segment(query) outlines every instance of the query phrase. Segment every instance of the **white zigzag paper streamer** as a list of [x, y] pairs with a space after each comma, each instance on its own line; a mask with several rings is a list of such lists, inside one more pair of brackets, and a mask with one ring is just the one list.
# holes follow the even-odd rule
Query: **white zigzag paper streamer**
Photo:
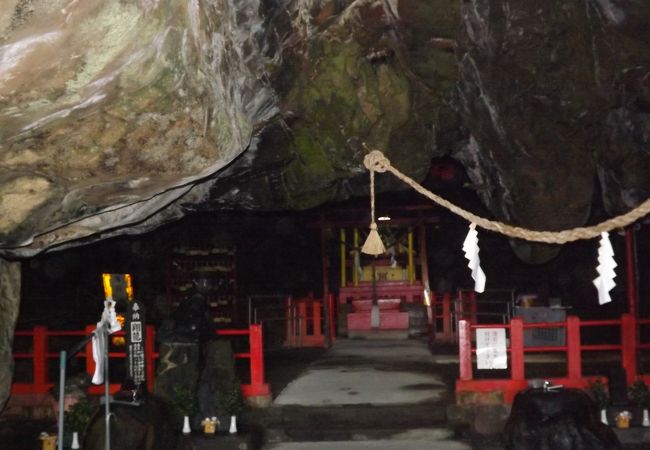
[[470, 228], [466, 238], [463, 244], [463, 249], [466, 258], [469, 261], [468, 266], [471, 270], [471, 275], [475, 282], [475, 286], [474, 290], [479, 293], [484, 292], [486, 281], [486, 277], [480, 265], [479, 251], [480, 251], [478, 244], [478, 234], [476, 230], [476, 224], [472, 223], [469, 228]]
[[616, 275], [614, 270], [617, 265], [614, 259], [614, 252], [607, 232], [601, 233], [601, 238], [598, 253], [598, 260], [599, 264], [597, 267], [598, 277], [593, 280], [593, 282], [597, 289], [598, 293], [599, 304], [601, 305], [612, 301], [609, 293], [616, 285], [614, 279]]

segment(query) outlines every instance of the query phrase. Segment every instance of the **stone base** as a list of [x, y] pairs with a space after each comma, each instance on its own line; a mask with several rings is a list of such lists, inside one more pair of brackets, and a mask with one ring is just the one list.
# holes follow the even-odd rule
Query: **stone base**
[[266, 408], [270, 406], [272, 402], [272, 398], [271, 393], [267, 395], [262, 395], [250, 396], [245, 398], [245, 403], [252, 408]]
[[214, 436], [207, 436], [199, 434], [192, 434], [183, 438], [186, 442], [186, 446], [182, 448], [196, 450], [250, 450], [255, 449], [253, 435], [249, 433], [240, 433], [238, 434], [218, 434]]
[[511, 411], [511, 405], [503, 404], [479, 404], [449, 405], [447, 408], [447, 420], [453, 425], [469, 425], [472, 432], [482, 435], [494, 435], [502, 433], [503, 430]]

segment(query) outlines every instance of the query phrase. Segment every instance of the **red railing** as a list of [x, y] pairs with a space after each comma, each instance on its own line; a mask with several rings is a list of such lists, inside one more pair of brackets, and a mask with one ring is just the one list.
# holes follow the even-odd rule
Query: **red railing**
[[[32, 337], [32, 352], [17, 352], [13, 354], [14, 359], [31, 359], [33, 364], [33, 378], [31, 383], [18, 382], [12, 384], [12, 394], [22, 394], [45, 393], [54, 386], [48, 379], [48, 367], [47, 360], [52, 359], [59, 359], [60, 353], [48, 352], [48, 338], [65, 336], [82, 338], [91, 334], [96, 326], [90, 325], [83, 331], [53, 331], [44, 326], [36, 326], [30, 331], [15, 331], [15, 337]], [[264, 379], [263, 342], [262, 329], [260, 325], [251, 325], [249, 329], [231, 329], [217, 330], [216, 334], [220, 336], [249, 336], [249, 352], [239, 353], [234, 354], [235, 358], [249, 360], [250, 378], [250, 383], [242, 383], [241, 387], [244, 397], [265, 396], [270, 395], [270, 390]], [[146, 340], [145, 353], [147, 385], [148, 390], [152, 393], [155, 379], [155, 360], [160, 356], [155, 350], [155, 328], [149, 324], [146, 328]], [[85, 358], [87, 374], [93, 375], [95, 368], [92, 352], [92, 342], [88, 342], [83, 352], [77, 353], [76, 358]], [[88, 389], [89, 394], [99, 394], [103, 393], [104, 386], [93, 386]], [[109, 358], [126, 358], [126, 352], [109, 352]], [[120, 387], [120, 383], [112, 383], [110, 387], [111, 392], [116, 392]], [[124, 332], [117, 332], [110, 336], [124, 336]]]
[[[636, 320], [631, 314], [623, 314], [620, 319], [581, 321], [578, 317], [570, 316], [563, 322], [537, 323], [525, 323], [519, 318], [513, 318], [509, 324], [472, 325], [468, 320], [462, 320], [458, 322], [460, 376], [456, 383], [457, 400], [467, 393], [480, 393], [502, 391], [505, 403], [511, 403], [516, 393], [527, 387], [528, 383], [525, 376], [525, 353], [542, 352], [562, 352], [566, 354], [566, 377], [548, 379], [554, 383], [577, 388], [585, 388], [592, 379], [605, 377], [584, 377], [582, 371], [582, 351], [620, 351], [621, 366], [625, 369], [628, 384], [639, 378], [650, 381], [650, 376], [638, 375], [637, 356], [638, 349], [650, 348], [650, 343], [639, 344], [638, 339], [638, 326], [650, 324], [650, 319]], [[473, 354], [477, 351], [472, 346], [472, 329], [504, 328], [509, 330], [510, 345], [506, 348], [509, 356], [510, 379], [483, 379], [477, 380], [473, 378]], [[564, 328], [566, 332], [566, 344], [555, 346], [524, 346], [524, 330], [537, 328]], [[581, 327], [611, 327], [620, 327], [620, 344], [594, 344], [586, 345], [581, 343]]]
[[452, 299], [450, 293], [444, 293], [440, 300], [435, 293], [431, 293], [431, 303], [428, 309], [430, 337], [431, 342], [437, 342], [452, 343], [456, 340], [453, 328], [452, 311]]
[[[321, 300], [310, 297], [295, 299], [291, 296], [285, 298], [286, 328], [286, 333], [285, 346], [290, 347], [320, 347], [325, 346], [325, 338], [323, 334], [322, 319], [323, 306]], [[329, 307], [331, 308], [333, 303], [331, 294], [329, 300]]]

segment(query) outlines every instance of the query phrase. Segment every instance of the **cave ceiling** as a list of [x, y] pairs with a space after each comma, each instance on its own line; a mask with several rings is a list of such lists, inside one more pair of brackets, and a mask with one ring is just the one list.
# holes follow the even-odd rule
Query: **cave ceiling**
[[[595, 201], [611, 216], [629, 210], [650, 195], [650, 3], [646, 0], [600, 0], [525, 2], [502, 0], [2, 0], [0, 11], [0, 254], [16, 258], [121, 234], [146, 232], [195, 210], [234, 208], [265, 210], [304, 210], [329, 202], [367, 194], [367, 173], [361, 163], [367, 149], [382, 149], [395, 166], [417, 180], [426, 177], [432, 157], [451, 157], [463, 164], [483, 204], [498, 219], [530, 228], [556, 230], [586, 224]], [[389, 175], [378, 180], [381, 191], [401, 188]]]

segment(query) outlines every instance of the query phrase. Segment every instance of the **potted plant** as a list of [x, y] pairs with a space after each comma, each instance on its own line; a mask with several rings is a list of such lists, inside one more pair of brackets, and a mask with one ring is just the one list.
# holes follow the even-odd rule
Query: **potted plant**
[[643, 413], [642, 427], [650, 427], [650, 418], [647, 410], [650, 408], [650, 389], [642, 379], [637, 379], [628, 389], [628, 397], [642, 409]]
[[185, 386], [174, 386], [174, 403], [183, 419], [183, 426], [182, 431], [185, 435], [191, 433], [191, 430], [189, 421], [189, 417], [194, 411], [194, 395], [191, 389]]
[[601, 379], [597, 379], [590, 382], [588, 386], [589, 392], [591, 397], [597, 405], [600, 411], [600, 416], [601, 422], [608, 425], [606, 410], [609, 403], [609, 396], [608, 391], [606, 386]]
[[239, 379], [234, 379], [230, 384], [226, 385], [224, 389], [220, 393], [220, 402], [223, 407], [230, 416], [230, 423], [229, 432], [232, 434], [237, 433], [237, 417], [243, 412], [245, 405], [244, 399], [241, 390]]

